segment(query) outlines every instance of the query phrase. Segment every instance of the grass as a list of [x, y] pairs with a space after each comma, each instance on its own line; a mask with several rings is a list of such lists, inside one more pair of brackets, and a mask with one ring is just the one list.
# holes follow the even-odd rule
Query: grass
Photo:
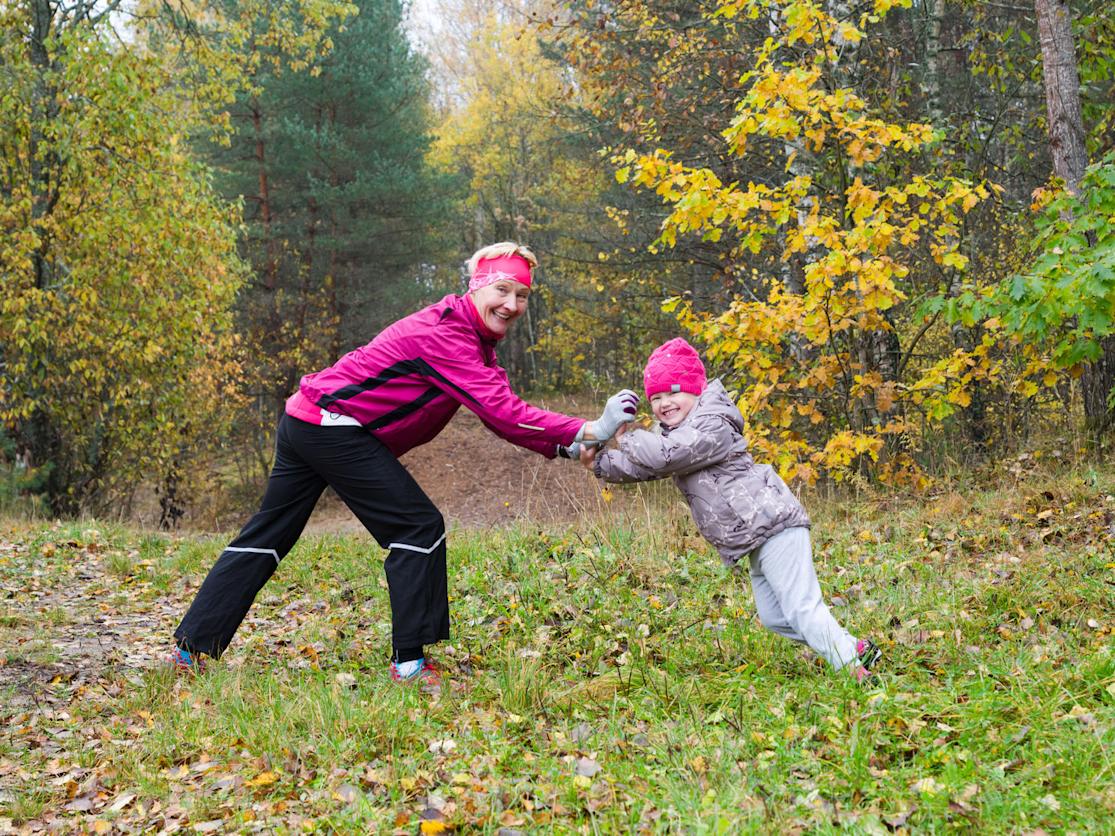
[[454, 640], [433, 650], [453, 685], [435, 697], [390, 683], [385, 673], [390, 621], [378, 550], [367, 537], [317, 537], [302, 540], [260, 596], [229, 653], [203, 676], [176, 676], [156, 664], [174, 625], [224, 540], [162, 536], [92, 523], [0, 526], [0, 827], [107, 831], [113, 827], [414, 833], [416, 829], [496, 833], [501, 827], [534, 833], [852, 831], [1098, 832], [1109, 828], [1115, 810], [1115, 654], [1113, 644], [1115, 472], [1031, 473], [1009, 488], [919, 497], [867, 496], [812, 507], [818, 574], [839, 621], [879, 642], [886, 655], [878, 681], [862, 688], [756, 623], [746, 578], [727, 572], [675, 510], [552, 530], [453, 532], [449, 558]]

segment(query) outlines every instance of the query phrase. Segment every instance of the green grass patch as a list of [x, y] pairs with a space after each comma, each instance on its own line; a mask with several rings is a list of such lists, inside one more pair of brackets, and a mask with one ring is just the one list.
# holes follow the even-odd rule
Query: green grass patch
[[867, 688], [826, 669], [812, 654], [760, 628], [745, 575], [724, 570], [676, 510], [558, 530], [451, 532], [449, 560], [454, 639], [432, 651], [450, 682], [438, 696], [390, 683], [386, 670], [390, 620], [379, 547], [367, 536], [305, 538], [264, 589], [228, 654], [202, 676], [177, 676], [157, 664], [175, 624], [224, 542], [221, 538], [164, 537], [91, 523], [0, 527], [0, 721], [0, 826], [93, 829], [107, 825], [296, 831], [415, 832], [424, 815], [457, 832], [657, 832], [838, 831], [1099, 832], [1115, 814], [1115, 656], [1112, 639], [1115, 562], [1111, 541], [1115, 510], [1110, 473], [1065, 474], [1053, 488], [1020, 482], [1007, 491], [814, 503], [817, 572], [836, 615], [854, 633], [874, 638], [885, 651], [879, 679]]

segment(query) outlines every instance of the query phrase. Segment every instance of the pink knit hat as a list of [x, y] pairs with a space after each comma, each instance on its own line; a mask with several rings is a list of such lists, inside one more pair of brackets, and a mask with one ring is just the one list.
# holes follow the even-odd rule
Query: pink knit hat
[[477, 263], [475, 271], [471, 277], [468, 288], [470, 292], [480, 289], [503, 279], [514, 280], [530, 288], [532, 281], [532, 271], [529, 261], [518, 254], [513, 254], [482, 259]]
[[696, 350], [682, 338], [675, 338], [663, 344], [653, 351], [648, 360], [644, 370], [644, 383], [647, 399], [660, 392], [686, 392], [696, 395], [702, 394], [706, 384], [706, 371]]

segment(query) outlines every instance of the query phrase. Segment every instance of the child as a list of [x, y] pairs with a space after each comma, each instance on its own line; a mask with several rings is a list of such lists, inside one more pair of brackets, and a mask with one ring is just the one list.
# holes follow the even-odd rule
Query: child
[[696, 351], [680, 337], [663, 344], [651, 354], [644, 371], [645, 389], [654, 415], [661, 425], [661, 436], [641, 429], [619, 434], [619, 449], [599, 453], [590, 446], [580, 451], [581, 461], [606, 482], [636, 482], [671, 476], [685, 496], [701, 534], [719, 549], [723, 562], [730, 567], [745, 558], [749, 560], [751, 582], [759, 618], [769, 630], [810, 646], [836, 669], [849, 668], [861, 683], [882, 654], [870, 640], [854, 638], [837, 623], [823, 601], [812, 561], [808, 517], [804, 508], [771, 466], [755, 464], [742, 434], [742, 416], [718, 379], [706, 384], [705, 369]]

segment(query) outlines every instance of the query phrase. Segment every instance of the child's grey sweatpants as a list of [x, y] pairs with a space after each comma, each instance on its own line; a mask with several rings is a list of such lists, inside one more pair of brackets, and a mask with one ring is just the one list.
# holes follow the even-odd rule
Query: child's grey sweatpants
[[764, 626], [774, 632], [807, 645], [824, 657], [837, 670], [855, 660], [857, 640], [838, 624], [823, 601], [813, 562], [809, 529], [804, 527], [792, 527], [776, 535], [750, 554], [750, 577], [759, 618]]

